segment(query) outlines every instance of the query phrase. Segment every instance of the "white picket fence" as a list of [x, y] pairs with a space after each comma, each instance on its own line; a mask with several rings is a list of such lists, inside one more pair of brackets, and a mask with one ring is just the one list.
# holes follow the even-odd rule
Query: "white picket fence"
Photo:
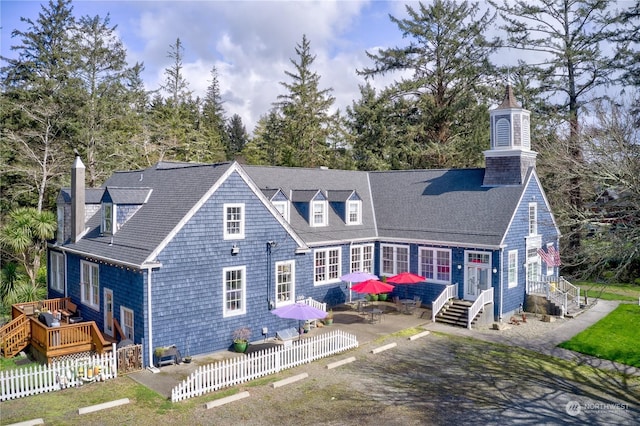
[[80, 386], [87, 383], [112, 379], [117, 377], [116, 349], [114, 344], [113, 350], [108, 353], [73, 360], [57, 361], [47, 365], [40, 365], [0, 372], [0, 401], [4, 401], [47, 392], [55, 391], [66, 388]]
[[358, 347], [357, 339], [355, 335], [339, 330], [296, 341], [289, 344], [267, 349], [240, 357], [226, 360], [200, 367], [182, 382], [172, 389], [171, 398], [172, 402], [180, 401], [248, 381], [271, 374], [341, 352]]

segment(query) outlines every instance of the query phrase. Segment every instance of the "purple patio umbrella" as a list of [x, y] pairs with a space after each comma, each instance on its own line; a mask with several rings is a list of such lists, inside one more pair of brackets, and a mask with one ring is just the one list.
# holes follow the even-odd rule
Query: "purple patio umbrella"
[[340, 278], [342, 281], [349, 282], [357, 283], [365, 281], [372, 279], [377, 280], [379, 277], [369, 272], [355, 271], [341, 276]]
[[327, 312], [326, 312], [304, 303], [299, 302], [294, 304], [288, 305], [272, 310], [271, 313], [281, 318], [288, 319], [294, 319], [300, 321], [312, 320], [325, 318], [327, 316]]

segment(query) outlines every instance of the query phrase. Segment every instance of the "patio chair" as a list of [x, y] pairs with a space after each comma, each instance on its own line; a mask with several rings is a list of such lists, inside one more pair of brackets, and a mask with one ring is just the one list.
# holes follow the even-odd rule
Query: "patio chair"
[[419, 312], [419, 308], [421, 308], [421, 299], [422, 298], [418, 297], [414, 299], [415, 301], [415, 303], [413, 309], [417, 314]]
[[414, 303], [410, 304], [407, 305], [407, 310], [409, 314], [413, 314], [421, 304], [421, 299], [419, 298], [414, 298]]
[[398, 312], [402, 313], [404, 309], [404, 307], [400, 300], [398, 296], [394, 296], [393, 299], [393, 301], [395, 305]]

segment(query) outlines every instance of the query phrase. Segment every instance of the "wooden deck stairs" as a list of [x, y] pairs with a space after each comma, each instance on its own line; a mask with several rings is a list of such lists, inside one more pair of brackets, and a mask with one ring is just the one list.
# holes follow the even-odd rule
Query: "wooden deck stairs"
[[[437, 323], [438, 322], [460, 327], [467, 328], [467, 323], [469, 308], [472, 304], [472, 302], [456, 299], [450, 299], [438, 313], [435, 318]], [[480, 314], [479, 314], [472, 320], [471, 325], [475, 325]]]

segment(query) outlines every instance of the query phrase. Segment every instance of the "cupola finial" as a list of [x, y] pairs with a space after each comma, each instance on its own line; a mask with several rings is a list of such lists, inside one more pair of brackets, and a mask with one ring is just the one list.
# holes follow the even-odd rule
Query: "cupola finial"
[[503, 101], [499, 106], [498, 109], [519, 108], [521, 108], [521, 106], [517, 101], [514, 95], [512, 87], [510, 84], [507, 84], [505, 92], [505, 97]]

